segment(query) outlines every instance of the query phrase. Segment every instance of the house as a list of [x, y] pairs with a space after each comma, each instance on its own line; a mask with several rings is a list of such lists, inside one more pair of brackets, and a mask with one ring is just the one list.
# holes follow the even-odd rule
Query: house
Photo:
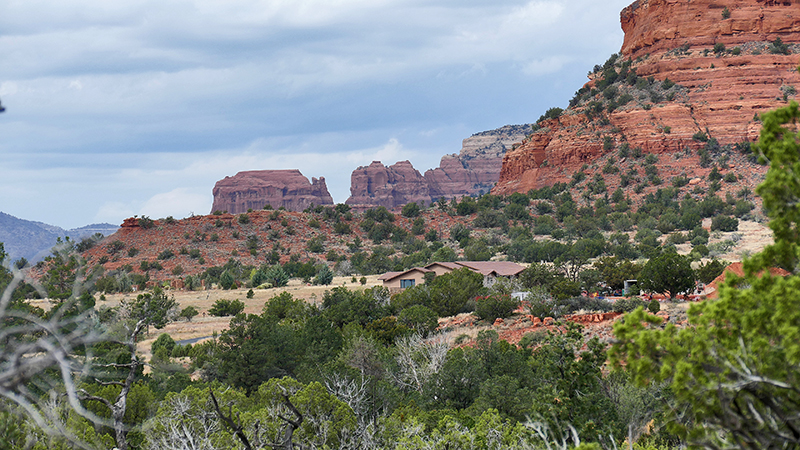
[[455, 262], [435, 262], [423, 267], [416, 267], [403, 272], [388, 272], [377, 279], [383, 281], [383, 286], [391, 290], [404, 289], [424, 282], [425, 273], [433, 273], [437, 276], [443, 275], [462, 268], [467, 268], [484, 276], [484, 286], [490, 287], [498, 277], [512, 278], [517, 276], [526, 268], [516, 263], [505, 261], [457, 261]]
[[[736, 262], [727, 266], [720, 275], [707, 285], [703, 293], [704, 297], [707, 299], [714, 299], [718, 297], [719, 293], [719, 287], [724, 281], [727, 275], [731, 273], [735, 274], [738, 277], [744, 277], [745, 274], [742, 262]], [[785, 277], [791, 275], [791, 273], [781, 268], [773, 267], [768, 270], [771, 276], [778, 276]], [[763, 275], [765, 271], [763, 271], [758, 274], [759, 277]]]
[[417, 267], [401, 272], [388, 272], [382, 275], [378, 279], [379, 281], [383, 281], [383, 286], [391, 290], [397, 290], [415, 286], [415, 285], [424, 283], [424, 275], [427, 273], [432, 273], [435, 271], [424, 268]]

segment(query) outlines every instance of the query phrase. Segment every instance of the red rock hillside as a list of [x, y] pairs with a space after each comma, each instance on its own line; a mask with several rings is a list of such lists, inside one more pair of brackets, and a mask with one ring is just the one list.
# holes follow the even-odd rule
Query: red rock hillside
[[302, 211], [312, 205], [333, 205], [333, 200], [327, 189], [324, 177], [312, 178], [311, 182], [297, 170], [260, 170], [239, 172], [234, 177], [226, 177], [216, 183], [213, 192], [214, 200], [211, 212], [220, 211], [236, 214], [247, 212], [248, 209], [261, 209], [268, 204], [276, 209], [282, 207], [291, 211]]
[[[621, 21], [625, 36], [619, 57], [614, 56], [603, 66], [596, 66], [587, 84], [576, 93], [567, 111], [555, 111], [539, 123], [540, 129], [524, 140], [521, 145], [505, 154], [499, 182], [492, 192], [498, 194], [521, 192], [569, 180], [573, 173], [613, 154], [623, 157], [612, 162], [624, 172], [633, 161], [624, 159], [628, 149], [640, 148], [644, 153], [659, 154], [664, 177], [703, 177], [708, 170], [696, 172], [701, 156], [696, 151], [704, 148], [724, 152], [738, 148], [746, 153], [746, 143], [757, 139], [760, 128], [758, 114], [781, 106], [796, 95], [796, 86], [800, 86], [800, 76], [797, 71], [800, 36], [800, 2], [793, 0], [772, 1], [768, 0], [639, 0], [622, 10]], [[764, 169], [754, 165], [734, 167], [736, 175], [755, 178], [747, 184], [754, 184]]]
[[[152, 281], [168, 282], [175, 288], [181, 289], [186, 276], [197, 275], [214, 266], [222, 266], [232, 258], [244, 266], [259, 266], [266, 263], [287, 263], [293, 256], [302, 261], [327, 262], [332, 268], [337, 260], [351, 258], [355, 252], [364, 252], [368, 255], [381, 245], [372, 241], [361, 225], [363, 217], [359, 214], [343, 214], [336, 218], [331, 213], [334, 208], [326, 207], [307, 212], [257, 210], [237, 215], [227, 213], [176, 219], [171, 218], [153, 220], [134, 218], [125, 219], [119, 230], [81, 254], [92, 273], [118, 274], [122, 272], [146, 276]], [[449, 239], [449, 231], [457, 224], [467, 225], [475, 219], [475, 214], [468, 216], [452, 216], [441, 210], [429, 209], [421, 213], [425, 232], [432, 230], [443, 240]], [[414, 220], [396, 215], [392, 224], [410, 235]], [[46, 271], [46, 266], [37, 267], [32, 275], [38, 278]], [[474, 230], [473, 235], [477, 237], [490, 233], [490, 230]], [[390, 246], [386, 246], [394, 256], [403, 255]], [[319, 242], [318, 248], [309, 248], [312, 241]], [[463, 256], [463, 250], [453, 245], [458, 254]]]
[[442, 156], [439, 168], [427, 170], [423, 176], [406, 160], [387, 167], [377, 160], [366, 166], [359, 167], [351, 174], [351, 194], [346, 203], [358, 210], [379, 206], [394, 208], [410, 202], [421, 202], [427, 204], [444, 197], [446, 199], [457, 198], [467, 195], [478, 195], [488, 192], [495, 184], [499, 178], [503, 155], [515, 143], [523, 139], [531, 131], [531, 125], [508, 125], [498, 129], [482, 132], [463, 140], [460, 153]]

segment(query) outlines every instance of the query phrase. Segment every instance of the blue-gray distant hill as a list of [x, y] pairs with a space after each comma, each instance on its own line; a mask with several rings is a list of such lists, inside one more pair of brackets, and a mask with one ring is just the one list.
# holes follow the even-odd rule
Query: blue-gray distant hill
[[63, 238], [68, 236], [73, 240], [78, 241], [99, 232], [105, 236], [112, 234], [118, 230], [119, 226], [106, 223], [89, 225], [74, 229], [66, 230], [57, 226], [22, 219], [0, 212], [0, 240], [4, 245], [5, 251], [9, 254], [11, 261], [24, 257], [30, 262], [36, 262], [49, 254], [49, 250], [56, 244], [57, 237]]

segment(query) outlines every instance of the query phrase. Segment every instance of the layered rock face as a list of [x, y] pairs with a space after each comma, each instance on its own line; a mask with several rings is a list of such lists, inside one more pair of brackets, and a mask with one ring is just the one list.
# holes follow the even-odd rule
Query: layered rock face
[[424, 177], [415, 169], [409, 161], [402, 161], [387, 167], [378, 161], [374, 161], [368, 166], [361, 166], [354, 170], [351, 176], [351, 195], [345, 203], [357, 209], [364, 209], [379, 206], [390, 208], [412, 202], [430, 202], [430, 191]]
[[[620, 15], [625, 36], [619, 59], [598, 68], [560, 117], [541, 122], [541, 129], [505, 155], [499, 181], [492, 193], [524, 192], [566, 180], [580, 167], [626, 144], [632, 148], [641, 147], [645, 153], [669, 153], [702, 147], [704, 137], [715, 139], [722, 145], [756, 141], [760, 128], [758, 114], [785, 105], [787, 99], [794, 98], [800, 79], [797, 71], [800, 36], [800, 3], [796, 0], [692, 0], [640, 0], [625, 8]], [[608, 83], [617, 75], [624, 79]], [[774, 45], [778, 37], [785, 45]]]
[[311, 182], [297, 170], [261, 170], [240, 172], [232, 177], [226, 177], [216, 183], [213, 192], [214, 199], [212, 211], [226, 211], [232, 214], [239, 214], [245, 212], [249, 209], [261, 209], [268, 204], [276, 209], [282, 207], [291, 211], [301, 211], [312, 205], [333, 205], [333, 200], [327, 188], [324, 177], [312, 178]]
[[429, 185], [432, 201], [443, 197], [447, 199], [469, 195], [479, 195], [487, 192], [497, 183], [502, 165], [503, 155], [516, 143], [520, 142], [531, 131], [531, 124], [524, 125], [509, 125], [493, 130], [478, 133], [462, 141], [462, 148], [459, 154], [446, 155], [442, 157], [439, 167], [425, 172], [425, 178]]
[[378, 161], [372, 162], [369, 166], [357, 168], [351, 175], [351, 195], [346, 202], [358, 210], [378, 206], [393, 208], [412, 202], [430, 203], [443, 197], [447, 199], [469, 195], [478, 195], [488, 192], [495, 184], [499, 177], [503, 155], [516, 143], [521, 141], [531, 131], [531, 125], [508, 125], [498, 129], [478, 133], [462, 141], [462, 148], [459, 154], [446, 155], [442, 157], [438, 168], [427, 170], [423, 176], [406, 160], [387, 167]]

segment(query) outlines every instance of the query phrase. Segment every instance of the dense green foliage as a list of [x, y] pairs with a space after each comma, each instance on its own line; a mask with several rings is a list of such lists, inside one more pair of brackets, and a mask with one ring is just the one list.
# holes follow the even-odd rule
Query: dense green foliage
[[798, 208], [796, 199], [800, 193], [798, 156], [800, 149], [796, 127], [800, 114], [797, 103], [792, 102], [789, 106], [762, 116], [764, 124], [757, 148], [763, 160], [771, 162], [765, 181], [757, 188], [770, 215], [775, 244], [745, 263], [746, 278], [727, 277], [717, 300], [694, 305], [689, 311], [690, 327], [679, 329], [670, 323], [664, 328], [649, 326], [660, 324], [660, 319], [638, 310], [614, 328], [619, 341], [612, 349], [612, 360], [618, 364], [624, 362], [638, 383], [667, 382], [675, 397], [667, 411], [671, 430], [698, 448], [796, 448], [799, 444], [797, 406], [800, 402], [797, 388], [800, 384], [800, 314], [796, 306], [797, 293], [800, 289], [800, 280], [794, 274], [785, 278], [758, 274], [777, 263], [796, 272], [798, 256], [797, 232]]

